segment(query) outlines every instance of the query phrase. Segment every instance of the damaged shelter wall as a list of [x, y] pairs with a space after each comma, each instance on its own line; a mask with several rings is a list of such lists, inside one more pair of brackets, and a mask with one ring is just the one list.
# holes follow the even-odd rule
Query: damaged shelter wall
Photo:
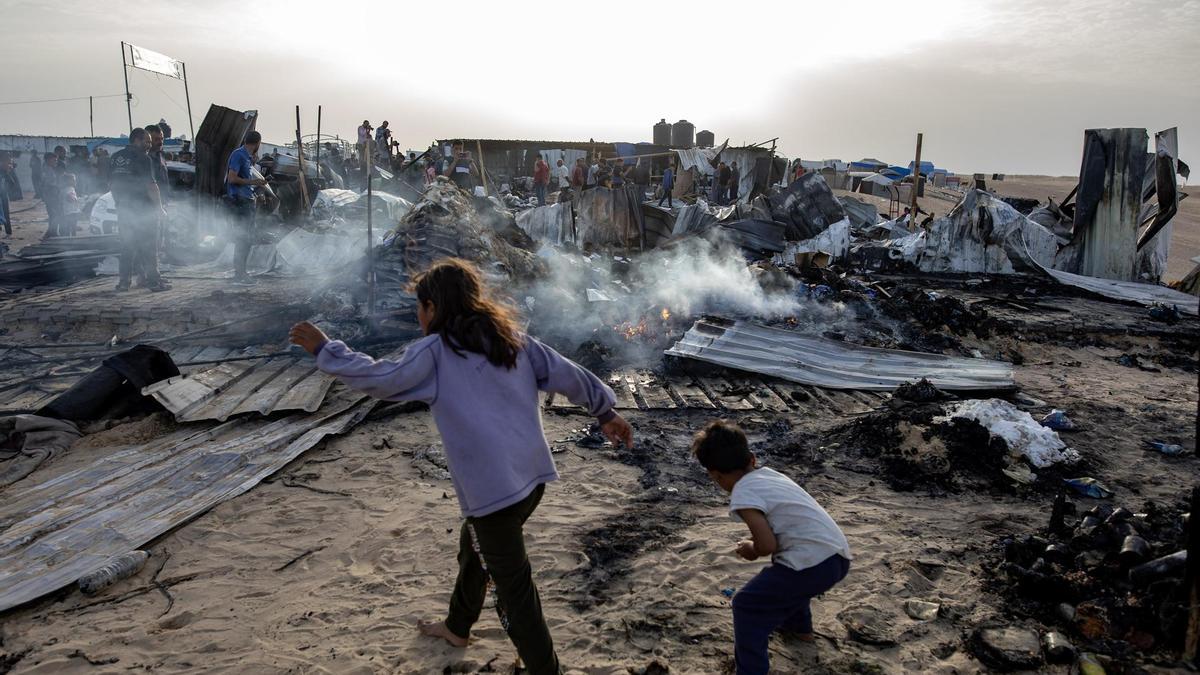
[[1145, 180], [1147, 185], [1143, 195], [1147, 198], [1156, 197], [1155, 203], [1144, 205], [1141, 220], [1146, 226], [1139, 235], [1137, 243], [1138, 250], [1135, 272], [1137, 278], [1155, 282], [1160, 282], [1166, 273], [1173, 227], [1171, 220], [1177, 212], [1180, 197], [1176, 175], [1180, 173], [1177, 128], [1173, 127], [1155, 134], [1155, 152], [1151, 153]]
[[560, 246], [565, 243], [576, 241], [572, 221], [571, 202], [564, 201], [523, 211], [516, 215], [516, 224], [534, 240]]
[[927, 272], [992, 273], [1005, 274], [1036, 271], [1033, 261], [1043, 266], [1051, 266], [1058, 249], [1058, 240], [1050, 231], [1024, 216], [1011, 206], [986, 191], [971, 190], [947, 216], [934, 221], [925, 239], [924, 251], [919, 259], [918, 268]]
[[[740, 173], [738, 194], [740, 201], [747, 201], [754, 192], [757, 162], [770, 156], [770, 150], [758, 148], [740, 148], [736, 149], [726, 148], [719, 155], [719, 160], [728, 163], [737, 162]], [[715, 171], [712, 162], [718, 155], [717, 148], [689, 148], [675, 150], [678, 157], [678, 167], [681, 171], [694, 170], [698, 174], [712, 176]], [[782, 174], [776, 174], [776, 178], [782, 178]]]
[[635, 185], [626, 185], [620, 188], [608, 188], [598, 187], [582, 191], [577, 203], [576, 230], [579, 245], [585, 249], [589, 247], [620, 246], [627, 247], [642, 242], [644, 219], [641, 206], [642, 200]]
[[257, 111], [242, 112], [213, 104], [209, 109], [196, 135], [195, 153], [196, 159], [196, 189], [201, 192], [218, 198], [223, 191], [228, 160], [233, 151], [242, 143], [246, 134], [255, 128], [257, 120]]
[[1079, 187], [1074, 217], [1073, 240], [1061, 253], [1054, 268], [1087, 276], [1128, 281], [1135, 278], [1136, 241], [1140, 220], [1148, 138], [1146, 130], [1138, 128], [1086, 129]]

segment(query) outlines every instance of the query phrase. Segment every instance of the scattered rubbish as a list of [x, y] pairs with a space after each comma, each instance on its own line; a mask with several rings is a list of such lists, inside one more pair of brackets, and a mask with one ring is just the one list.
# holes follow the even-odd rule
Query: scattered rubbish
[[897, 644], [897, 631], [892, 619], [878, 608], [866, 606], [855, 606], [846, 609], [839, 613], [838, 618], [848, 631], [850, 639], [866, 644], [881, 646], [891, 646]]
[[1088, 653], [1084, 653], [1079, 656], [1078, 664], [1080, 675], [1106, 675], [1106, 671], [1094, 654]]
[[1075, 423], [1067, 416], [1066, 411], [1055, 409], [1041, 419], [1040, 424], [1043, 426], [1056, 431], [1073, 431], [1077, 430]]
[[429, 477], [439, 480], [451, 480], [445, 453], [438, 444], [415, 450], [411, 454], [411, 465], [418, 470], [422, 477]]
[[1072, 463], [1079, 460], [1079, 454], [1065, 445], [1056, 432], [1037, 423], [1030, 414], [1020, 410], [1010, 403], [1001, 399], [986, 399], [965, 401], [948, 407], [944, 418], [935, 418], [935, 422], [961, 418], [973, 420], [985, 427], [991, 434], [1004, 440], [1010, 452], [1021, 455], [1035, 468], [1043, 468], [1062, 463]]
[[976, 656], [986, 664], [992, 667], [1005, 670], [1024, 670], [1037, 668], [1042, 665], [1042, 648], [1038, 633], [1031, 629], [1018, 626], [1000, 626], [998, 627], [982, 627], [976, 630], [971, 643]]
[[1152, 372], [1157, 373], [1162, 371], [1159, 368], [1143, 364], [1138, 355], [1134, 354], [1123, 354], [1116, 359], [1117, 364], [1127, 367], [1134, 368], [1147, 372]]
[[1155, 302], [1150, 308], [1148, 313], [1151, 319], [1173, 325], [1179, 322], [1182, 317], [1177, 305], [1168, 305]]
[[1075, 659], [1075, 649], [1066, 636], [1059, 632], [1055, 631], [1049, 631], [1042, 636], [1042, 644], [1045, 655], [1048, 662], [1058, 664], [1063, 664], [1072, 663]]
[[910, 618], [920, 621], [928, 621], [936, 618], [940, 608], [939, 604], [914, 599], [910, 599], [905, 602], [904, 607], [906, 613]]
[[1157, 440], [1151, 440], [1145, 442], [1148, 447], [1165, 455], [1172, 456], [1178, 456], [1184, 453], [1184, 447], [1178, 444], [1172, 444]]
[[108, 587], [137, 573], [143, 567], [149, 556], [148, 552], [141, 550], [135, 550], [113, 558], [96, 570], [82, 576], [78, 580], [78, 586], [84, 594], [93, 595]]
[[69, 448], [83, 434], [73, 422], [28, 414], [20, 414], [0, 417], [0, 484], [0, 488], [14, 483], [27, 476], [53, 456]]
[[724, 596], [731, 599], [735, 594], [735, 588], [725, 588], [720, 591]]
[[1152, 560], [1129, 570], [1129, 580], [1133, 583], [1141, 586], [1145, 586], [1161, 578], [1183, 574], [1187, 561], [1187, 550], [1182, 550], [1177, 552]]
[[897, 387], [893, 393], [894, 398], [920, 403], [936, 402], [952, 398], [952, 396], [940, 390], [925, 378], [913, 382], [906, 382]]
[[1105, 499], [1113, 497], [1114, 493], [1094, 478], [1088, 477], [1082, 477], [1080, 478], [1064, 479], [1064, 483], [1077, 493], [1083, 496], [1096, 499]]

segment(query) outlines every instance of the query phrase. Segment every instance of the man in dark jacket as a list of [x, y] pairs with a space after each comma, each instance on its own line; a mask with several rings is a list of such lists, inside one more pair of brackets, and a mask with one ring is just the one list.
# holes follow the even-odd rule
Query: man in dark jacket
[[133, 272], [138, 270], [142, 275], [142, 283], [152, 291], [166, 290], [157, 273], [157, 248], [156, 225], [163, 212], [158, 185], [155, 181], [151, 160], [147, 153], [150, 147], [150, 139], [144, 128], [135, 128], [130, 134], [128, 146], [111, 156], [111, 183], [118, 214], [118, 229], [122, 244], [122, 254], [119, 261], [118, 291], [128, 290]]
[[737, 162], [733, 161], [730, 167], [730, 179], [727, 187], [729, 203], [736, 203], [738, 199], [740, 178], [740, 171]]

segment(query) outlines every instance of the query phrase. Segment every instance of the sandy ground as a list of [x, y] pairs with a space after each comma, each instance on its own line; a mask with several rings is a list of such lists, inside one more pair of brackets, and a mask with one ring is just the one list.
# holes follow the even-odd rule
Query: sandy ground
[[[420, 474], [406, 454], [437, 441], [427, 411], [368, 422], [308, 453], [270, 480], [153, 543], [151, 560], [141, 573], [92, 599], [70, 590], [7, 615], [0, 632], [4, 652], [20, 654], [12, 673], [225, 672], [284, 673], [377, 673], [510, 672], [515, 653], [489, 609], [476, 627], [472, 646], [460, 651], [417, 635], [417, 620], [442, 617], [454, 579], [458, 510], [448, 482]], [[546, 414], [547, 429], [563, 479], [551, 486], [527, 530], [528, 547], [548, 619], [565, 666], [593, 674], [633, 672], [656, 660], [679, 673], [722, 673], [731, 660], [731, 614], [723, 589], [740, 587], [761, 565], [737, 560], [731, 552], [743, 529], [725, 516], [725, 497], [685, 455], [690, 433], [713, 417], [712, 413], [631, 414], [640, 441], [634, 453], [584, 449], [564, 440], [588, 420], [574, 415]], [[970, 672], [981, 668], [962, 644], [971, 626], [1006, 612], [985, 586], [987, 555], [1001, 536], [1031, 532], [1047, 519], [1048, 501], [1042, 496], [999, 491], [953, 494], [897, 493], [835, 447], [821, 447], [821, 433], [844, 418], [754, 413], [740, 418], [765, 461], [796, 477], [824, 504], [847, 533], [856, 557], [849, 578], [815, 605], [817, 644], [774, 637], [771, 654], [776, 672]], [[1028, 343], [1018, 379], [1026, 394], [1069, 409], [1085, 430], [1068, 438], [1123, 501], [1176, 500], [1197, 477], [1196, 459], [1167, 459], [1139, 447], [1146, 435], [1177, 437], [1190, 447], [1196, 405], [1195, 373], [1171, 370], [1150, 374], [1114, 364], [1112, 347], [1073, 349]], [[154, 418], [92, 435], [45, 471], [58, 472], [108, 451], [105, 447], [165, 430], [173, 423]], [[898, 646], [878, 647], [850, 641], [838, 614], [866, 606], [889, 616]], [[942, 603], [944, 617], [924, 624], [908, 618], [901, 607], [909, 597]], [[623, 560], [593, 560], [608, 537], [637, 542]]]

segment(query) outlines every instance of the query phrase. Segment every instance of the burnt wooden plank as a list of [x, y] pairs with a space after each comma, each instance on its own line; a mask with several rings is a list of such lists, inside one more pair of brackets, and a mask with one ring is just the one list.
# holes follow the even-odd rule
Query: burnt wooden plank
[[700, 409], [715, 409], [716, 406], [703, 390], [693, 382], [690, 377], [676, 377], [669, 380], [670, 387], [683, 403], [684, 407]]

